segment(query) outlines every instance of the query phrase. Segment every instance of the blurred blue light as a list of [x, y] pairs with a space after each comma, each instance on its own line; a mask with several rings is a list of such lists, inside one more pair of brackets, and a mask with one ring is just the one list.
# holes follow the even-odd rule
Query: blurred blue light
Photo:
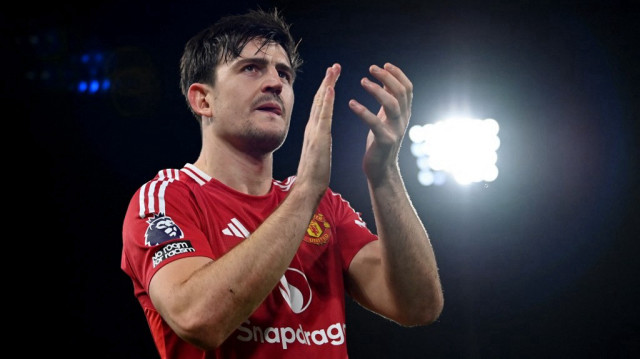
[[77, 88], [78, 92], [80, 92], [82, 93], [86, 91], [88, 87], [88, 85], [86, 81], [80, 81], [78, 84]]
[[100, 87], [100, 82], [97, 80], [92, 80], [90, 84], [90, 93], [94, 93], [98, 91]]
[[107, 78], [103, 68], [105, 58], [105, 54], [102, 52], [86, 52], [78, 55], [79, 63], [74, 71], [77, 72], [78, 78], [76, 88], [77, 93], [96, 94], [100, 92], [107, 92], [111, 87], [111, 81]]

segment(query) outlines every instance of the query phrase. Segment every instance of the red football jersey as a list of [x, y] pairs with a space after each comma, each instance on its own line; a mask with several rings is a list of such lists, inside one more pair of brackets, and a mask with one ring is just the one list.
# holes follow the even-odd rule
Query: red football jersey
[[295, 181], [295, 175], [283, 181], [273, 181], [271, 191], [263, 196], [254, 196], [241, 193], [212, 178], [191, 164], [187, 164], [181, 169], [161, 170], [156, 177], [139, 188], [131, 200], [123, 223], [123, 247], [121, 269], [132, 278], [135, 295], [144, 311], [157, 348], [162, 358], [324, 358], [347, 358], [345, 312], [344, 276], [354, 255], [366, 244], [378, 238], [368, 229], [360, 216], [342, 196], [328, 189], [323, 197], [294, 258], [278, 284], [255, 312], [215, 351], [205, 352], [180, 339], [160, 316], [149, 299], [148, 288], [152, 276], [165, 264], [189, 256], [205, 256], [216, 260], [246, 238], [271, 214], [284, 199]]

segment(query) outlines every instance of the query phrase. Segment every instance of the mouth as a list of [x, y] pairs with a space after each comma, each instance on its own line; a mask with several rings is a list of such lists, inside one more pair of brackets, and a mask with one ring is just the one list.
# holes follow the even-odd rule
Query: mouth
[[282, 115], [282, 109], [280, 105], [276, 102], [265, 102], [256, 107], [256, 110], [265, 112], [269, 112], [277, 115], [280, 116]]

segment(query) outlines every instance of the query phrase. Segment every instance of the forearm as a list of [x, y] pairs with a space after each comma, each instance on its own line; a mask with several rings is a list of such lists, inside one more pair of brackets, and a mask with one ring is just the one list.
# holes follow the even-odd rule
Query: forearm
[[407, 318], [404, 322], [410, 323], [416, 320], [420, 322], [435, 320], [442, 309], [443, 299], [436, 259], [428, 235], [409, 198], [397, 166], [391, 166], [382, 180], [374, 185], [369, 181], [369, 187], [377, 231], [380, 239], [383, 276], [385, 277], [384, 283], [388, 286], [389, 296], [398, 312], [405, 313]]
[[309, 191], [294, 186], [289, 195], [273, 213], [246, 239], [219, 259], [204, 266], [176, 285], [171, 292], [172, 299], [164, 306], [163, 315], [181, 337], [205, 349], [210, 349], [218, 346], [244, 321], [249, 317], [278, 283], [297, 250], [319, 201], [309, 200]]

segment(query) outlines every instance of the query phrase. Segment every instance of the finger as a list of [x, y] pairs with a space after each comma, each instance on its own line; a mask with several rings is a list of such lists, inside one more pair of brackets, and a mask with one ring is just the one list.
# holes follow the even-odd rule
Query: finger
[[339, 63], [335, 63], [330, 67], [331, 71], [330, 85], [333, 86], [336, 84], [341, 72], [341, 66]]
[[314, 97], [310, 115], [310, 119], [315, 119], [322, 110], [326, 90], [329, 86], [334, 87], [341, 72], [341, 68], [339, 64], [333, 64], [331, 67], [327, 68], [324, 79], [321, 84]]
[[400, 82], [404, 89], [406, 95], [403, 101], [406, 101], [407, 107], [410, 108], [411, 106], [413, 94], [413, 85], [411, 81], [401, 69], [394, 65], [390, 63], [385, 63], [384, 69], [394, 76], [395, 79]]
[[382, 134], [383, 126], [382, 120], [357, 101], [353, 99], [349, 101], [349, 107], [362, 121], [366, 123], [372, 132], [377, 136]]
[[330, 131], [332, 124], [333, 112], [335, 97], [335, 91], [333, 86], [328, 86], [325, 92], [322, 109], [319, 115], [319, 130]]
[[328, 77], [329, 77], [331, 68], [327, 68], [325, 75], [322, 82], [314, 96], [310, 113], [310, 120], [315, 119], [320, 111], [322, 106], [322, 100], [324, 95], [324, 91]]
[[324, 94], [322, 105], [319, 109], [319, 129], [321, 130], [330, 131], [332, 123], [333, 111], [334, 107], [335, 95], [335, 85], [339, 76], [341, 68], [338, 64], [334, 64], [333, 66], [328, 69], [328, 73], [327, 82]]
[[394, 65], [390, 63], [385, 63], [384, 68], [387, 71], [395, 77], [395, 79], [401, 83], [405, 90], [412, 94], [413, 91], [413, 85], [409, 78], [404, 73], [401, 69]]
[[380, 81], [385, 89], [392, 95], [396, 96], [404, 91], [403, 84], [390, 72], [376, 65], [370, 65], [369, 70], [370, 74], [376, 79]]
[[391, 93], [387, 90], [378, 84], [366, 78], [361, 79], [361, 84], [365, 90], [375, 98], [378, 103], [380, 103], [385, 110], [386, 114], [394, 118], [395, 118], [401, 115], [401, 111], [399, 102], [395, 95]]
[[400, 106], [401, 111], [410, 108], [413, 94], [413, 85], [407, 76], [402, 71], [402, 70], [390, 63], [386, 63], [383, 69], [373, 64], [369, 70], [372, 75], [383, 84], [385, 90], [394, 96], [397, 100]]

